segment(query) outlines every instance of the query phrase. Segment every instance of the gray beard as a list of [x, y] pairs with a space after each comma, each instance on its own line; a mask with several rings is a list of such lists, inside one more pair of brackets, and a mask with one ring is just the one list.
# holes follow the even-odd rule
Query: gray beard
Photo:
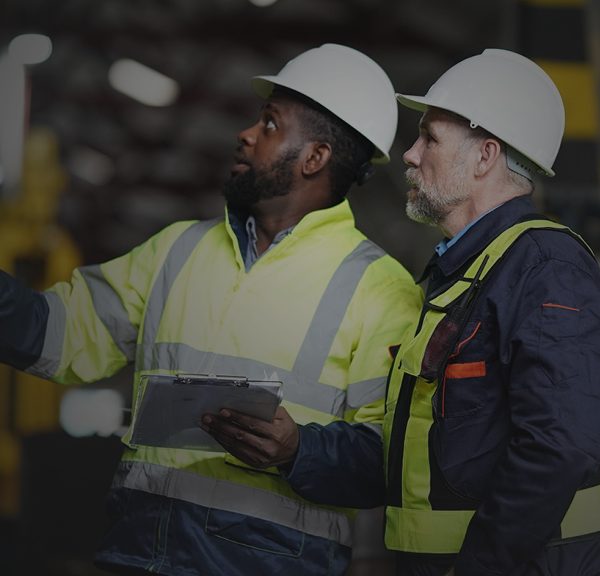
[[429, 199], [420, 194], [419, 194], [416, 199], [408, 201], [406, 207], [406, 214], [411, 220], [433, 226], [437, 226], [443, 219], [446, 215], [447, 211], [443, 210], [441, 206], [437, 206], [430, 202]]
[[417, 222], [435, 226], [439, 225], [448, 215], [452, 208], [460, 204], [466, 199], [468, 195], [464, 189], [463, 183], [458, 174], [452, 174], [451, 178], [452, 182], [451, 190], [452, 194], [446, 192], [442, 194], [438, 186], [424, 186], [414, 168], [409, 168], [406, 172], [406, 179], [409, 184], [418, 190], [414, 198], [407, 201], [406, 210], [407, 216], [411, 219]]

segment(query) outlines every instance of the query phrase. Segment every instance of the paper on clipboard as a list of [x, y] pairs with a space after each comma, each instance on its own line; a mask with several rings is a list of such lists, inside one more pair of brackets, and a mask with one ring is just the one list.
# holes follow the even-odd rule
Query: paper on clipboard
[[250, 380], [244, 377], [204, 375], [150, 375], [141, 377], [140, 396], [132, 426], [131, 445], [165, 447], [214, 451], [225, 451], [208, 433], [200, 428], [199, 421], [204, 413], [218, 413], [221, 408], [236, 410], [269, 421], [273, 418], [276, 409], [282, 398], [282, 382], [275, 380]]

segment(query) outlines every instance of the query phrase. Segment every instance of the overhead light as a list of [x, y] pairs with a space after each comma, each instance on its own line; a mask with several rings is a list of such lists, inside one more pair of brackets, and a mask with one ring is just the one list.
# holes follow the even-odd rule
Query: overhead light
[[70, 436], [79, 437], [97, 435], [106, 437], [121, 431], [124, 413], [124, 399], [117, 391], [110, 389], [94, 389], [77, 388], [69, 390], [63, 395], [60, 406], [60, 425]]
[[2, 105], [0, 109], [0, 161], [2, 165], [2, 188], [0, 195], [5, 198], [12, 197], [18, 194], [22, 171], [24, 138], [26, 119], [27, 99], [25, 67], [6, 54], [0, 56], [0, 101]]
[[109, 82], [113, 88], [144, 104], [152, 106], [168, 106], [175, 101], [179, 93], [179, 86], [174, 80], [151, 68], [131, 59], [122, 59], [113, 63], [109, 70]]
[[277, 0], [249, 0], [251, 4], [261, 7], [266, 7], [271, 5], [275, 3]]
[[0, 109], [0, 161], [2, 165], [0, 181], [0, 195], [4, 198], [12, 198], [18, 195], [21, 183], [25, 136], [29, 103], [27, 85], [27, 65], [39, 64], [47, 59], [52, 51], [52, 43], [49, 37], [39, 34], [24, 34], [16, 37], [9, 43], [8, 50], [0, 55], [0, 101], [2, 105]]
[[72, 152], [68, 160], [68, 168], [73, 174], [90, 183], [99, 186], [107, 184], [113, 176], [115, 171], [115, 167], [111, 158], [89, 147], [80, 146]]
[[52, 42], [49, 37], [41, 34], [23, 34], [16, 37], [9, 43], [8, 51], [10, 56], [17, 64], [28, 65], [38, 64], [48, 59], [52, 52]]

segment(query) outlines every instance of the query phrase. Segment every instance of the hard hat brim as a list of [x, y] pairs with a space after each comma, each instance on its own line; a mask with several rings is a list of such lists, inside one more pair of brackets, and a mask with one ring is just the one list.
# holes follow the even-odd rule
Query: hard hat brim
[[418, 111], [425, 111], [430, 104], [428, 103], [426, 98], [414, 95], [407, 95], [396, 93], [396, 98], [400, 104], [401, 104], [405, 107]]
[[[417, 111], [422, 112], [426, 111], [430, 106], [449, 111], [462, 116], [461, 113], [451, 108], [438, 103], [432, 102], [428, 98], [414, 95], [407, 95], [396, 93], [396, 98], [400, 104], [407, 108]], [[515, 146], [513, 147], [539, 167], [539, 171], [550, 177], [555, 176], [555, 172], [550, 167], [543, 167], [537, 162]]]
[[273, 90], [275, 84], [283, 85], [281, 84], [283, 83], [275, 81], [278, 79], [274, 76], [256, 76], [251, 79], [251, 84], [254, 91], [258, 96], [264, 99], [269, 98]]

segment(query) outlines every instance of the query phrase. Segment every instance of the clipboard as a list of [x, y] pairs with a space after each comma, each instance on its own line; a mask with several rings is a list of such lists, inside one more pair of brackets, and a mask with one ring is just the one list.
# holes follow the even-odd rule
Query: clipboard
[[141, 378], [139, 393], [132, 428], [130, 443], [131, 447], [142, 446], [163, 447], [225, 452], [224, 448], [211, 436], [200, 428], [199, 422], [203, 414], [210, 413], [217, 414], [221, 408], [229, 408], [268, 421], [272, 420], [275, 412], [282, 399], [282, 382], [277, 380], [251, 380], [245, 377], [196, 374], [180, 374], [175, 376], [171, 375], [146, 375]]

